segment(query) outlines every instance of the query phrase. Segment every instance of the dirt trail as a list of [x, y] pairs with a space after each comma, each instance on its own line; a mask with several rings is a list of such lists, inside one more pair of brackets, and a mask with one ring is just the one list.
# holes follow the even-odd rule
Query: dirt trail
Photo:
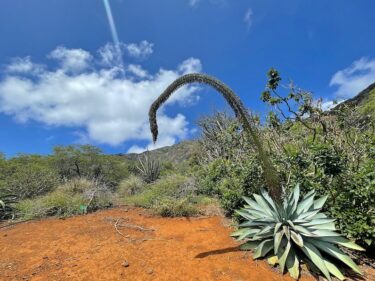
[[[237, 250], [238, 244], [229, 237], [230, 229], [224, 226], [221, 217], [201, 218], [163, 218], [148, 216], [144, 210], [136, 209], [131, 210], [114, 209], [65, 219], [52, 219], [28, 222], [0, 230], [0, 280], [132, 280], [258, 280], [291, 280], [287, 275], [281, 276], [263, 261], [253, 261], [249, 255]], [[301, 281], [314, 280], [311, 276], [302, 276]]]

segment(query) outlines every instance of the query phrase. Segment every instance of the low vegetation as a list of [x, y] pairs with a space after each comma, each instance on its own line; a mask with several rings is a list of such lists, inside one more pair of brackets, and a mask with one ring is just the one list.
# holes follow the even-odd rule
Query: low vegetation
[[150, 209], [156, 214], [163, 216], [173, 217], [178, 216], [193, 216], [199, 214], [199, 209], [198, 205], [205, 203], [204, 198], [197, 196], [195, 183], [193, 179], [189, 177], [177, 174], [173, 174], [165, 177], [151, 184], [144, 185], [142, 190], [133, 196], [123, 198], [126, 204], [128, 204], [149, 209]]

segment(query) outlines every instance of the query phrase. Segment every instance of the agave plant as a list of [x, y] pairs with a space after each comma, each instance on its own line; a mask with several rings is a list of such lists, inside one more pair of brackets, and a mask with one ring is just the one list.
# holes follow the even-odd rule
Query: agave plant
[[13, 219], [14, 217], [14, 211], [13, 204], [16, 203], [17, 203], [15, 195], [5, 194], [7, 195], [2, 194], [1, 196], [0, 194], [0, 220], [5, 219], [9, 219], [9, 218]]
[[253, 194], [255, 200], [244, 197], [246, 204], [242, 210], [235, 211], [246, 220], [239, 226], [239, 230], [231, 234], [239, 240], [246, 239], [248, 241], [240, 246], [242, 250], [253, 250], [253, 258], [257, 259], [265, 256], [271, 264], [279, 264], [281, 274], [287, 268], [292, 278], [298, 279], [300, 271], [300, 262], [304, 261], [310, 269], [318, 269], [327, 279], [331, 281], [331, 274], [342, 280], [345, 278], [334, 262], [340, 261], [348, 266], [360, 275], [360, 270], [350, 257], [344, 254], [338, 246], [343, 246], [351, 249], [363, 251], [364, 249], [337, 233], [333, 219], [328, 218], [321, 210], [327, 199], [327, 195], [315, 200], [315, 190], [308, 192], [300, 201], [300, 188], [298, 184], [289, 195], [285, 198], [280, 206], [275, 203], [266, 191], [262, 190], [261, 195]]
[[147, 183], [151, 183], [159, 179], [161, 170], [161, 166], [159, 160], [153, 157], [147, 155], [147, 154], [148, 153], [144, 154], [143, 159], [142, 158], [138, 158], [138, 163], [140, 164], [136, 166], [143, 180]]

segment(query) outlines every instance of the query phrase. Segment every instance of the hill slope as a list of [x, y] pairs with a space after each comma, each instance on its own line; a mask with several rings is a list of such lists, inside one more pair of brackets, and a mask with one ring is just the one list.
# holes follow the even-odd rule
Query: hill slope
[[193, 155], [197, 148], [197, 141], [183, 141], [183, 142], [170, 146], [168, 146], [157, 149], [151, 151], [138, 154], [136, 153], [122, 154], [120, 155], [124, 157], [129, 160], [137, 160], [138, 158], [146, 153], [149, 153], [153, 157], [158, 158], [162, 162], [169, 162], [175, 164], [181, 163], [189, 159]]
[[336, 107], [336, 108], [340, 108], [340, 106], [345, 105], [354, 106], [358, 107], [359, 111], [364, 114], [369, 115], [371, 115], [374, 119], [375, 117], [375, 83], [373, 83], [352, 98], [347, 100], [341, 104]]

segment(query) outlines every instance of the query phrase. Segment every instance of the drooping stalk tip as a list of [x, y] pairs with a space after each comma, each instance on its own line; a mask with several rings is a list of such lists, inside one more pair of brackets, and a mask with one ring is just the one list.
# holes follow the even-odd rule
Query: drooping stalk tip
[[153, 141], [156, 142], [158, 135], [158, 128], [156, 114], [161, 105], [165, 103], [168, 99], [176, 90], [185, 85], [192, 83], [200, 83], [208, 85], [214, 88], [222, 95], [233, 110], [236, 116], [243, 126], [245, 132], [249, 135], [250, 139], [255, 147], [258, 154], [258, 157], [263, 169], [266, 182], [271, 196], [275, 201], [279, 202], [281, 201], [282, 193], [281, 184], [268, 154], [264, 149], [256, 128], [253, 124], [252, 120], [247, 110], [238, 96], [225, 84], [219, 80], [206, 74], [194, 73], [181, 76], [168, 86], [166, 90], [157, 98], [151, 106], [149, 112], [150, 129], [153, 137]]

